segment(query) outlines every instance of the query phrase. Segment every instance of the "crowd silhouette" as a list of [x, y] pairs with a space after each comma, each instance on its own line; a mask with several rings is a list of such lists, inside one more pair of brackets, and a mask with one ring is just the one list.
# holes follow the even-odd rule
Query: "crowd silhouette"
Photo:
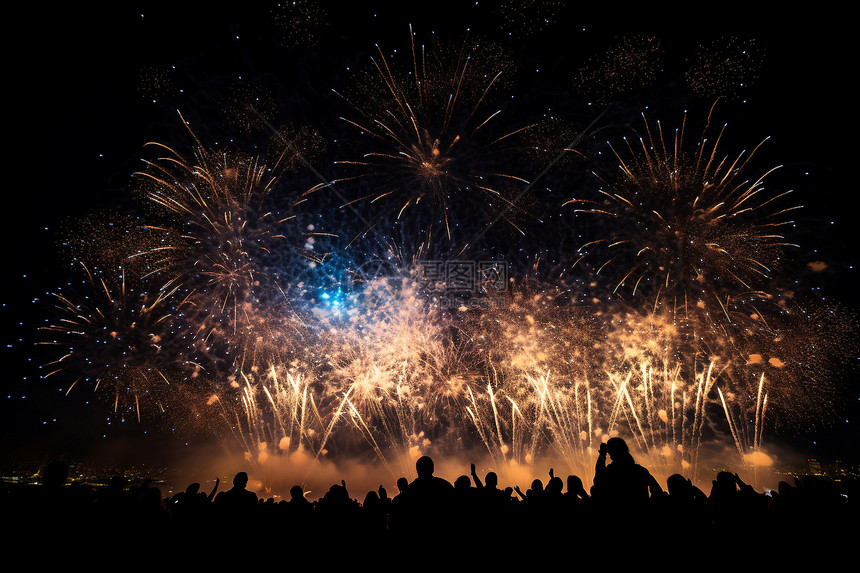
[[247, 488], [248, 474], [239, 471], [231, 488], [219, 492], [219, 480], [208, 494], [196, 482], [167, 499], [148, 482], [129, 489], [122, 478], [115, 478], [105, 487], [67, 486], [68, 468], [62, 461], [45, 466], [40, 486], [2, 487], [2, 510], [8, 521], [43, 539], [68, 538], [76, 533], [121, 538], [144, 534], [211, 544], [213, 531], [234, 532], [250, 529], [283, 539], [298, 540], [326, 539], [340, 547], [403, 547], [415, 542], [440, 544], [467, 543], [474, 547], [552, 552], [575, 546], [608, 549], [672, 546], [686, 552], [707, 543], [712, 549], [719, 542], [728, 547], [759, 543], [772, 548], [793, 539], [839, 545], [856, 535], [858, 521], [850, 490], [857, 485], [853, 480], [834, 481], [815, 476], [797, 477], [794, 484], [780, 481], [778, 491], [761, 493], [740, 479], [737, 474], [723, 471], [716, 475], [708, 495], [679, 473], [667, 478], [665, 490], [646, 468], [635, 463], [623, 440], [614, 437], [600, 447], [592, 487], [587, 491], [580, 476], [569, 475], [565, 482], [550, 469], [546, 482], [535, 478], [524, 493], [519, 486], [500, 488], [497, 474], [489, 472], [481, 479], [474, 464], [452, 483], [436, 475], [433, 460], [425, 455], [416, 462], [416, 479], [398, 478], [396, 495], [390, 497], [383, 485], [365, 494], [361, 503], [349, 492], [346, 481], [332, 485], [321, 498], [311, 502], [299, 484], [291, 488], [289, 500], [261, 499]]

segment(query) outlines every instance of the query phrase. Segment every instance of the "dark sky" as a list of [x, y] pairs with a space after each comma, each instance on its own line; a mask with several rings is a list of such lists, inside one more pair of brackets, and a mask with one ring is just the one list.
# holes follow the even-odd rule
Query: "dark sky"
[[[57, 253], [58, 231], [66, 222], [99, 207], [128, 205], [129, 176], [140, 167], [143, 143], [154, 140], [188, 145], [176, 111], [204, 129], [204, 138], [230, 137], [223, 118], [225, 86], [233, 82], [261, 83], [272, 88], [280, 120], [311, 123], [328, 139], [338, 138], [338, 116], [347, 113], [330, 89], [346, 89], [352, 69], [367, 65], [377, 42], [386, 49], [408, 50], [409, 23], [418, 34], [452, 35], [488, 38], [508, 46], [520, 66], [514, 90], [519, 100], [513, 110], [524, 118], [548, 108], [579, 120], [593, 116], [580, 94], [571, 94], [568, 80], [577, 68], [623, 38], [649, 34], [658, 38], [666, 56], [657, 80], [618, 97], [607, 130], [616, 133], [636, 120], [644, 105], [674, 123], [688, 108], [696, 114], [708, 109], [714, 97], [693, 95], [683, 84], [683, 72], [695, 58], [696, 48], [732, 35], [754, 38], [764, 57], [748, 88], [718, 106], [719, 120], [729, 122], [732, 141], [749, 146], [771, 136], [761, 155], [762, 163], [784, 164], [787, 181], [776, 178], [775, 184], [795, 185], [805, 207], [800, 217], [804, 258], [820, 257], [830, 265], [820, 288], [853, 306], [856, 280], [853, 147], [847, 144], [856, 127], [853, 96], [846, 86], [854, 66], [855, 49], [849, 40], [846, 18], [823, 13], [750, 14], [730, 9], [696, 16], [679, 12], [630, 14], [612, 8], [603, 14], [566, 7], [541, 29], [507, 31], [501, 3], [435, 2], [387, 10], [364, 1], [346, 10], [333, 3], [320, 2], [322, 27], [279, 29], [265, 3], [240, 3], [219, 8], [139, 2], [96, 8], [67, 4], [59, 8], [34, 6], [7, 22], [16, 38], [8, 48], [7, 119], [12, 125], [12, 176], [7, 178], [3, 241], [7, 248], [2, 307], [4, 386], [2, 414], [6, 459], [45, 445], [45, 454], [88, 449], [87, 437], [105, 431], [140, 436], [144, 428], [106, 429], [103, 415], [89, 413], [100, 406], [70, 402], [41, 386], [33, 363], [35, 327], [50, 314], [45, 294], [71, 278], [68, 266]], [[796, 439], [805, 448], [823, 436], [825, 457], [856, 453], [856, 432], [842, 424], [821, 434], [806, 434]], [[170, 70], [171, 87], [151, 102], [153, 70]], [[856, 415], [856, 378], [845, 397], [855, 401], [846, 416]]]

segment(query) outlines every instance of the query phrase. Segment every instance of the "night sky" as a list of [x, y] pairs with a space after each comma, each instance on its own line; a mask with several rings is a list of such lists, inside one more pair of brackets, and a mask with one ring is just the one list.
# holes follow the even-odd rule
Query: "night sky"
[[[804, 208], [797, 216], [795, 261], [803, 288], [813, 289], [856, 309], [856, 173], [850, 136], [857, 127], [848, 80], [853, 74], [855, 51], [844, 15], [808, 12], [756, 14], [731, 9], [703, 14], [607, 11], [554, 6], [545, 24], [534, 10], [510, 21], [502, 2], [434, 2], [387, 11], [367, 1], [343, 9], [330, 2], [302, 3], [315, 9], [299, 26], [284, 27], [281, 20], [296, 13], [273, 3], [241, 3], [219, 7], [136, 2], [102, 8], [33, 6], [6, 21], [16, 39], [7, 46], [7, 118], [12, 125], [4, 215], [5, 279], [0, 300], [3, 340], [2, 462], [88, 454], [103, 441], [128, 440], [141, 448], [133, 454], [156, 459], [176, 437], [170, 427], [110, 417], [107, 406], [86, 395], [65, 397], [61, 380], [40, 381], [44, 350], [35, 348], [39, 328], [51, 315], [50, 292], [81, 279], [57, 250], [60, 229], [97, 208], [132, 209], [129, 186], [148, 141], [160, 141], [187, 150], [193, 145], [176, 112], [181, 112], [205, 142], [254, 148], [263, 135], [243, 132], [227, 118], [230, 97], [244, 85], [272, 97], [271, 112], [278, 122], [311, 125], [329, 145], [315, 166], [328, 175], [339, 140], [350, 132], [339, 118], [351, 111], [331, 90], [347, 90], [356, 70], [367, 67], [378, 43], [385, 52], [409, 50], [409, 24], [418, 36], [464, 37], [489, 39], [504, 46], [519, 67], [510, 88], [507, 121], [523, 123], [551, 113], [585, 126], [605, 104], [589, 100], [612, 101], [597, 139], [615, 139], [641, 124], [641, 111], [674, 127], [686, 111], [699, 122], [719, 92], [695, 93], [683, 79], [700, 48], [733, 36], [754, 40], [762, 61], [716, 105], [717, 121], [729, 123], [727, 147], [735, 152], [771, 137], [757, 156], [757, 165], [785, 165], [768, 184], [793, 189]], [[658, 38], [663, 55], [656, 78], [637, 82], [621, 93], [586, 94], [569, 83], [578, 69], [624, 39], [644, 36]], [[845, 410], [833, 426], [812, 431], [788, 432], [778, 438], [823, 459], [856, 458], [858, 381], [854, 373], [843, 388]], [[822, 273], [805, 272], [806, 262], [824, 260], [828, 268]], [[564, 223], [551, 220], [529, 232], [543, 234]], [[313, 184], [313, 177], [304, 173], [295, 185]]]

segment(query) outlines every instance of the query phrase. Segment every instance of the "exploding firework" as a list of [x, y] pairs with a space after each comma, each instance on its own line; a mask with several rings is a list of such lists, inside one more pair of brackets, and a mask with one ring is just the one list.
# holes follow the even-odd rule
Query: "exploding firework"
[[263, 85], [252, 83], [240, 83], [233, 86], [225, 112], [230, 126], [239, 133], [266, 133], [268, 127], [277, 117], [277, 105], [270, 89]]
[[414, 223], [409, 228], [418, 230], [428, 245], [435, 235], [442, 235], [451, 243], [464, 223], [456, 217], [461, 213], [469, 213], [475, 219], [485, 222], [499, 214], [512, 225], [516, 222], [508, 212], [518, 213], [513, 192], [528, 185], [521, 175], [510, 173], [505, 161], [506, 144], [517, 130], [499, 133], [495, 125], [501, 109], [489, 107], [513, 72], [513, 65], [495, 45], [482, 43], [466, 44], [455, 51], [438, 46], [432, 51], [416, 45], [413, 33], [411, 47], [411, 70], [401, 73], [380, 49], [372, 70], [359, 80], [355, 94], [343, 96], [360, 118], [345, 120], [360, 131], [372, 147], [360, 158], [339, 162], [354, 170], [354, 174], [334, 182], [339, 185], [348, 181], [367, 191], [351, 199], [350, 204], [367, 200], [374, 208], [373, 226], [391, 227], [392, 223], [414, 214]]
[[620, 95], [653, 83], [662, 67], [663, 53], [659, 40], [650, 36], [638, 36], [623, 39], [601, 56], [593, 57], [584, 63], [572, 81], [572, 85], [575, 90], [593, 99], [600, 104], [606, 104]]
[[536, 0], [524, 2], [514, 0], [505, 2], [500, 6], [499, 10], [503, 19], [502, 27], [508, 34], [528, 37], [539, 33], [556, 23], [559, 15], [566, 7], [566, 3], [560, 0]]
[[627, 141], [629, 157], [612, 149], [619, 162], [620, 176], [613, 180], [601, 179], [604, 185], [597, 200], [570, 200], [579, 210], [607, 220], [608, 235], [581, 246], [582, 257], [595, 260], [596, 276], [609, 276], [611, 292], [634, 300], [638, 296], [648, 300], [654, 312], [665, 308], [688, 333], [694, 346], [717, 344], [737, 338], [754, 314], [762, 314], [758, 308], [776, 300], [769, 283], [784, 259], [789, 244], [779, 230], [790, 223], [787, 217], [795, 207], [781, 205], [788, 192], [770, 193], [764, 187], [765, 175], [749, 178], [744, 170], [755, 151], [732, 158], [721, 156], [718, 146], [723, 132], [719, 132], [713, 144], [706, 139], [707, 129], [692, 151], [686, 149], [684, 126], [670, 139], [665, 137], [660, 122], [653, 129], [646, 121], [646, 134], [634, 144]]
[[470, 325], [488, 370], [483, 387], [473, 384], [468, 389], [467, 412], [476, 432], [498, 465], [529, 464], [548, 456], [581, 475], [589, 475], [597, 446], [610, 437], [623, 435], [664, 472], [696, 472], [703, 429], [713, 424], [717, 385], [724, 382], [724, 367], [713, 360], [687, 367], [672, 353], [678, 334], [671, 328], [655, 323], [653, 315], [647, 319], [622, 314], [597, 300], [543, 287], [540, 291], [518, 290], [508, 294], [506, 304], [494, 304]]
[[769, 408], [772, 424], [800, 427], [826, 424], [834, 419], [838, 382], [852, 353], [856, 351], [857, 329], [856, 314], [841, 305], [821, 300], [795, 297], [791, 292], [779, 300], [781, 312], [755, 318], [761, 325], [756, 336], [745, 344], [746, 354], [739, 357], [741, 375], [735, 376], [739, 380], [736, 397], [738, 402], [752, 402], [761, 378], [766, 380], [770, 396]]
[[67, 394], [79, 383], [92, 384], [93, 391], [111, 398], [115, 411], [131, 409], [141, 419], [141, 404], [163, 411], [171, 380], [178, 382], [176, 376], [180, 370], [174, 362], [182, 359], [163, 350], [163, 345], [169, 341], [167, 330], [172, 314], [167, 301], [175, 292], [166, 292], [152, 295], [127, 283], [124, 269], [120, 268], [118, 276], [113, 277], [105, 273], [95, 274], [83, 265], [91, 288], [85, 302], [77, 302], [64, 293], [55, 293], [58, 321], [42, 329], [53, 337], [41, 343], [64, 349], [64, 355], [45, 366], [50, 370], [43, 378], [65, 371], [72, 373], [75, 378], [68, 387]]
[[[294, 215], [279, 215], [267, 202], [278, 182], [279, 162], [270, 168], [251, 157], [224, 151], [209, 151], [199, 145], [194, 161], [187, 160], [169, 148], [157, 145], [170, 153], [166, 157], [148, 163], [149, 169], [140, 173], [147, 199], [163, 211], [168, 224], [146, 226], [150, 231], [160, 237], [161, 245], [140, 252], [135, 256], [147, 259], [155, 269], [151, 275], [163, 277], [159, 290], [181, 286], [188, 307], [184, 312], [184, 333], [201, 352], [220, 351], [235, 356], [235, 349], [244, 347], [244, 341], [272, 335], [271, 320], [276, 309], [285, 304], [285, 292], [293, 283], [295, 271], [302, 263], [312, 264], [322, 260], [313, 249], [315, 231], [311, 228], [302, 232], [288, 226]], [[288, 146], [282, 153], [283, 159], [292, 149]], [[279, 330], [290, 331], [284, 324]]]
[[280, 44], [288, 48], [296, 48], [302, 46], [315, 46], [319, 43], [322, 30], [326, 27], [326, 12], [316, 0], [290, 0], [276, 3], [270, 10], [271, 18], [278, 31]]
[[244, 365], [208, 401], [237, 434], [249, 456], [261, 464], [271, 455], [324, 456], [353, 455], [365, 445], [384, 466], [406, 472], [431, 444], [453, 442], [459, 434], [462, 401], [469, 369], [456, 342], [448, 335], [453, 327], [450, 316], [433, 308], [431, 300], [424, 297], [414, 269], [397, 276], [380, 276], [312, 311], [313, 331], [312, 350], [288, 363], [262, 360]]
[[693, 91], [700, 95], [726, 98], [730, 100], [739, 98], [757, 79], [764, 57], [764, 50], [752, 39], [743, 39], [732, 36], [718, 40], [706, 45], [699, 46], [696, 60], [685, 74], [685, 80]]

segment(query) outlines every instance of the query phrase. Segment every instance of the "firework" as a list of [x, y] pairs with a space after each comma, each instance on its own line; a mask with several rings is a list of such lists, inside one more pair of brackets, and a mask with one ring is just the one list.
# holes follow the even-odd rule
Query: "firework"
[[737, 333], [750, 315], [775, 297], [768, 289], [769, 281], [781, 264], [789, 244], [779, 230], [790, 223], [788, 217], [795, 207], [782, 205], [785, 193], [771, 193], [764, 188], [765, 175], [749, 178], [744, 171], [755, 150], [730, 159], [719, 153], [720, 130], [713, 144], [706, 139], [707, 130], [691, 152], [686, 149], [684, 126], [667, 139], [659, 122], [653, 127], [646, 122], [646, 134], [634, 143], [627, 141], [628, 156], [612, 149], [619, 162], [620, 177], [603, 183], [599, 200], [570, 200], [579, 210], [608, 221], [609, 235], [585, 244], [580, 250], [583, 257], [595, 257], [596, 275], [611, 276], [610, 290], [620, 296], [649, 298], [653, 309], [666, 308], [678, 319], [693, 324], [694, 339], [709, 331], [731, 340], [721, 325], [727, 325]]
[[702, 429], [712, 424], [718, 384], [731, 385], [722, 358], [715, 357], [693, 365], [683, 363], [684, 354], [674, 352], [679, 344], [677, 329], [648, 317], [618, 311], [600, 301], [551, 290], [545, 287], [539, 290], [517, 289], [508, 294], [506, 304], [498, 304], [483, 312], [469, 328], [483, 352], [483, 363], [489, 372], [484, 386], [470, 385], [467, 413], [486, 448], [500, 465], [507, 463], [528, 464], [547, 456], [567, 464], [570, 470], [583, 476], [590, 474], [597, 446], [611, 436], [623, 435], [664, 472], [696, 472]]
[[257, 83], [240, 83], [232, 86], [228, 105], [225, 111], [230, 125], [234, 130], [240, 133], [266, 133], [268, 126], [277, 118], [277, 105], [270, 89]]
[[140, 291], [127, 281], [124, 269], [120, 268], [117, 276], [92, 272], [82, 265], [88, 279], [90, 293], [85, 302], [78, 302], [63, 293], [55, 293], [58, 321], [42, 329], [51, 335], [52, 339], [41, 343], [65, 349], [63, 355], [45, 366], [48, 371], [43, 379], [65, 370], [74, 374], [75, 378], [68, 387], [67, 394], [81, 382], [92, 385], [93, 391], [111, 397], [115, 411], [130, 409], [141, 419], [141, 402], [146, 406], [155, 406], [162, 411], [171, 381], [178, 382], [176, 375], [180, 369], [173, 362], [180, 358], [164, 351], [171, 311], [167, 302], [175, 292], [166, 292], [155, 295]]
[[559, 379], [548, 371], [541, 376], [522, 375], [516, 399], [505, 389], [494, 389], [492, 382], [484, 389], [471, 390], [467, 412], [486, 447], [499, 468], [511, 463], [532, 465], [539, 459], [550, 458], [565, 464], [572, 473], [590, 475], [599, 444], [610, 437], [623, 435], [650, 459], [650, 465], [661, 473], [683, 472], [695, 476], [703, 428], [711, 423], [708, 410], [716, 404], [711, 394], [717, 380], [713, 364], [708, 365], [689, 383], [681, 378], [682, 366], [644, 362], [629, 370], [587, 375], [583, 372], [578, 379]]
[[138, 92], [141, 98], [155, 102], [160, 99], [174, 96], [180, 92], [175, 81], [175, 72], [170, 68], [166, 66], [149, 66], [140, 70], [138, 81]]
[[756, 80], [764, 59], [764, 50], [752, 39], [743, 39], [732, 36], [717, 40], [706, 45], [699, 46], [696, 60], [685, 74], [685, 81], [696, 94], [717, 98], [738, 99]]
[[[702, 434], [717, 423], [726, 424], [742, 458], [760, 454], [766, 412], [799, 394], [798, 383], [815, 367], [793, 349], [788, 305], [772, 303], [781, 313], [762, 315], [749, 301], [769, 301], [765, 286], [775, 263], [757, 252], [779, 259], [785, 240], [770, 231], [783, 214], [769, 209], [774, 197], [762, 194], [761, 180], [737, 182], [747, 157], [723, 161], [703, 139], [695, 155], [684, 155], [682, 129], [667, 152], [663, 136], [641, 141], [643, 157], [621, 161], [622, 180], [603, 192], [604, 204], [578, 201], [590, 213], [626, 223], [611, 238], [589, 244], [587, 255], [598, 254], [603, 246], [614, 256], [597, 264], [597, 278], [625, 262], [610, 290], [631, 296], [621, 305], [602, 295], [599, 279], [579, 290], [539, 281], [507, 282], [497, 290], [477, 288], [470, 295], [482, 305], [442, 305], [448, 279], [427, 279], [426, 262], [389, 252], [385, 264], [371, 273], [358, 264], [350, 280], [333, 282], [324, 288], [289, 277], [276, 262], [289, 250], [301, 250], [302, 259], [318, 265], [310, 236], [301, 249], [288, 242], [315, 231], [280, 233], [287, 220], [267, 204], [278, 178], [251, 157], [199, 150], [193, 163], [171, 152], [143, 174], [148, 200], [162, 212], [163, 225], [128, 224], [116, 249], [87, 259], [99, 270], [87, 272], [98, 302], [84, 306], [58, 295], [62, 319], [49, 329], [77, 341], [57, 364], [83, 371], [105, 365], [91, 380], [125, 406], [138, 409], [141, 396], [169, 411], [173, 400], [187, 401], [216, 433], [230, 432], [256, 468], [284, 458], [309, 467], [322, 460], [367, 451], [394, 475], [407, 473], [414, 459], [428, 453], [445, 454], [467, 447], [482, 447], [499, 467], [531, 465], [548, 458], [565, 462], [572, 473], [589, 476], [597, 446], [611, 436], [625, 436], [660, 473], [696, 473]], [[137, 265], [132, 289], [124, 273], [112, 278], [107, 270], [121, 264]], [[718, 324], [698, 302], [713, 299], [728, 321]], [[690, 323], [699, 339], [690, 345]], [[822, 386], [807, 391], [817, 397]]]
[[605, 104], [622, 94], [653, 83], [662, 67], [663, 53], [659, 40], [650, 36], [636, 36], [624, 39], [600, 56], [592, 57], [581, 66], [572, 81], [573, 89], [593, 99], [597, 104]]
[[295, 48], [303, 46], [315, 46], [319, 43], [321, 32], [326, 26], [326, 13], [316, 0], [290, 0], [275, 3], [270, 10], [272, 20], [278, 31], [280, 44], [288, 48]]
[[528, 185], [524, 178], [505, 169], [505, 144], [517, 130], [499, 133], [495, 125], [501, 110], [492, 106], [514, 66], [495, 45], [481, 43], [465, 44], [455, 51], [438, 46], [433, 51], [417, 45], [412, 33], [411, 69], [404, 73], [399, 71], [380, 48], [372, 70], [359, 80], [354, 95], [343, 95], [360, 117], [345, 120], [359, 130], [372, 147], [359, 158], [338, 162], [355, 173], [334, 182], [340, 185], [348, 182], [368, 191], [349, 199], [350, 203], [369, 202], [373, 207], [373, 227], [383, 222], [383, 228], [414, 213], [415, 219], [410, 228], [416, 228], [427, 244], [436, 236], [442, 235], [451, 243], [463, 222], [455, 219], [457, 213], [468, 212], [483, 221], [500, 213], [510, 223], [514, 222], [506, 213], [515, 208], [514, 191]]
[[[284, 303], [285, 292], [293, 283], [289, 274], [304, 261], [312, 264], [322, 259], [314, 250], [314, 231], [305, 230], [302, 237], [297, 229], [286, 226], [294, 218], [269, 209], [268, 198], [278, 183], [279, 163], [270, 169], [255, 158], [225, 151], [217, 152], [198, 147], [194, 161], [187, 160], [169, 148], [157, 146], [169, 152], [168, 156], [147, 164], [150, 169], [140, 173], [147, 199], [166, 214], [167, 224], [146, 226], [162, 241], [158, 247], [140, 251], [136, 256], [148, 259], [155, 270], [150, 274], [164, 278], [160, 291], [178, 285], [186, 295], [185, 333], [202, 352], [208, 352], [219, 343], [241, 348], [244, 340], [253, 340], [272, 333], [269, 323], [275, 309]], [[288, 146], [282, 153], [283, 158], [291, 151]], [[282, 272], [289, 273], [285, 280], [279, 278]]]
[[770, 401], [769, 411], [773, 424], [797, 427], [813, 427], [834, 420], [836, 409], [834, 403], [840, 378], [852, 352], [856, 350], [857, 330], [856, 315], [844, 306], [821, 300], [787, 294], [778, 301], [781, 312], [765, 316], [755, 316], [755, 321], [760, 323], [758, 335], [745, 343], [745, 354], [738, 357], [739, 368], [743, 373], [736, 376], [738, 380], [734, 403], [753, 403], [761, 379], [766, 379]]
[[500, 6], [499, 10], [503, 19], [502, 29], [511, 35], [524, 36], [532, 36], [541, 32], [555, 24], [559, 16], [565, 9], [566, 3], [560, 0], [542, 0], [523, 2], [514, 0], [505, 2]]

